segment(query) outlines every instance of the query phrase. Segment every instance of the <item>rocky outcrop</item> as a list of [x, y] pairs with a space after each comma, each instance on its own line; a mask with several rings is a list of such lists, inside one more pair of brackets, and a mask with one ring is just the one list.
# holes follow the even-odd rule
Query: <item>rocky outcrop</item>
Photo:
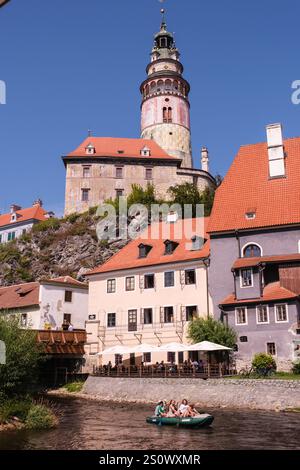
[[84, 279], [84, 274], [92, 268], [103, 263], [124, 246], [128, 242], [123, 240], [110, 243], [98, 241], [96, 234], [97, 217], [89, 213], [62, 219], [55, 219], [50, 222], [42, 223], [36, 226], [31, 233], [25, 235], [19, 239], [4, 245], [0, 245], [0, 286], [6, 286], [18, 283], [34, 281], [66, 275], [70, 275], [80, 280]]

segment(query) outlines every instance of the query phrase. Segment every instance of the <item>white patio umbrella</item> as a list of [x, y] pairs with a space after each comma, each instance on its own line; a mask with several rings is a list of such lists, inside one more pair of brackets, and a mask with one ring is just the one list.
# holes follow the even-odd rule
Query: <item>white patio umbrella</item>
[[127, 347], [122, 345], [118, 345], [106, 349], [103, 351], [98, 353], [97, 355], [108, 355], [119, 354], [121, 355], [126, 354], [130, 354], [130, 349]]
[[187, 350], [190, 351], [202, 351], [206, 352], [213, 351], [227, 351], [231, 350], [231, 348], [211, 342], [207, 341], [203, 341], [189, 346]]
[[139, 344], [139, 345], [128, 348], [130, 351], [130, 353], [141, 353], [158, 352], [160, 349], [156, 346], [151, 345], [149, 344], [143, 343]]
[[189, 346], [180, 343], [173, 342], [171, 343], [164, 344], [158, 347], [158, 351], [161, 352], [178, 352], [187, 351], [189, 347]]

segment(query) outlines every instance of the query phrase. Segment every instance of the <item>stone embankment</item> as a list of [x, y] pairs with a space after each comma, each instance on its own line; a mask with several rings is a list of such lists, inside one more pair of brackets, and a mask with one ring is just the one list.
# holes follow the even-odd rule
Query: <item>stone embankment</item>
[[90, 376], [85, 383], [81, 396], [88, 398], [104, 401], [108, 400], [126, 402], [154, 403], [162, 399], [174, 399], [178, 400], [185, 398], [203, 408], [214, 408], [255, 409], [279, 411], [300, 408], [300, 381], [294, 380], [289, 380], [213, 379], [206, 380], [196, 379], [171, 379], [119, 378], [103, 378]]

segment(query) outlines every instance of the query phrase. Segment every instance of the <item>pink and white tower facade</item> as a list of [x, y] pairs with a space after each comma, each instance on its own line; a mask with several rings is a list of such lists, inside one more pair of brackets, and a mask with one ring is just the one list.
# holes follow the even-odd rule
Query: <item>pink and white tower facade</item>
[[141, 137], [147, 139], [153, 139], [169, 154], [182, 160], [181, 168], [193, 168], [192, 152], [191, 147], [190, 112], [189, 93], [190, 89], [190, 85], [183, 77], [183, 66], [180, 61], [180, 53], [176, 47], [173, 34], [167, 31], [167, 27], [164, 15], [164, 10], [161, 11], [163, 15], [160, 32], [155, 35], [154, 45], [151, 54], [151, 60], [146, 70], [148, 77], [142, 84], [140, 89], [142, 94], [141, 119]]

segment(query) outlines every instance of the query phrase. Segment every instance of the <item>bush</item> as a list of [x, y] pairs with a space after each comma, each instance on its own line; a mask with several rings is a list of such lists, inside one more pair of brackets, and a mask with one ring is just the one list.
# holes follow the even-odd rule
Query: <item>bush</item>
[[295, 363], [294, 362], [292, 369], [293, 374], [300, 374], [300, 361], [299, 361]]
[[60, 219], [54, 218], [50, 218], [37, 224], [33, 226], [32, 230], [36, 233], [43, 232], [45, 232], [49, 230], [53, 230], [55, 231], [59, 229], [60, 227], [61, 222]]
[[29, 429], [49, 429], [57, 425], [57, 419], [54, 413], [48, 408], [42, 404], [33, 404], [30, 408], [27, 416], [25, 422], [26, 427]]
[[63, 219], [67, 222], [71, 223], [71, 224], [75, 223], [80, 216], [81, 215], [77, 213], [73, 213], [69, 215]]
[[252, 361], [252, 366], [256, 373], [260, 375], [266, 375], [270, 372], [275, 372], [277, 368], [276, 362], [272, 355], [263, 353], [256, 353]]

